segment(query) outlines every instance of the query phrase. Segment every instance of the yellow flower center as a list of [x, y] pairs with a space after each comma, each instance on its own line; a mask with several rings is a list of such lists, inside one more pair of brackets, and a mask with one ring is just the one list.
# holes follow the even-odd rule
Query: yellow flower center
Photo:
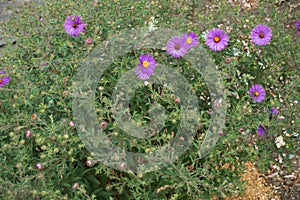
[[220, 41], [220, 37], [216, 36], [215, 36], [213, 40], [214, 40], [214, 42], [218, 43]]
[[2, 83], [2, 79], [0, 79], [0, 85]]
[[75, 23], [73, 23], [72, 27], [75, 28], [77, 28], [77, 24]]
[[191, 44], [192, 43], [192, 39], [190, 37], [186, 39], [187, 44]]
[[180, 45], [178, 44], [176, 44], [175, 47], [176, 50], [179, 50], [180, 49]]
[[264, 33], [260, 33], [259, 36], [259, 38], [263, 38], [264, 37]]
[[255, 97], [259, 96], [259, 93], [258, 92], [254, 92], [254, 96], [257, 96]]
[[143, 65], [142, 63], [143, 67], [148, 68], [149, 64], [149, 62], [147, 61], [143, 61]]

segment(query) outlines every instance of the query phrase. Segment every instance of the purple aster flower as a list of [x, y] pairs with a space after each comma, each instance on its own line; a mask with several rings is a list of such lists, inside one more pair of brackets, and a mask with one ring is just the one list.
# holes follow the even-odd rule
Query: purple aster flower
[[172, 55], [174, 58], [178, 58], [184, 56], [187, 52], [188, 48], [185, 42], [182, 37], [174, 36], [167, 42], [167, 50], [168, 54]]
[[266, 95], [265, 91], [263, 87], [257, 84], [254, 85], [253, 84], [249, 90], [249, 95], [251, 96], [252, 100], [254, 100], [258, 103], [262, 101], [262, 99], [263, 101]]
[[270, 111], [270, 116], [269, 114], [270, 121], [273, 117], [273, 115], [277, 115], [279, 113], [277, 109], [274, 107], [272, 107]]
[[186, 45], [189, 49], [190, 48], [197, 45], [199, 43], [198, 38], [194, 32], [189, 32], [187, 35], [187, 33], [182, 36], [183, 42], [184, 40]]
[[0, 71], [0, 87], [2, 87], [7, 84], [9, 83], [10, 79], [10, 77], [8, 76], [4, 76], [1, 74], [5, 74], [5, 71]]
[[266, 136], [265, 131], [266, 133], [266, 129], [260, 124], [256, 131], [258, 135], [262, 137]]
[[263, 24], [258, 24], [253, 30], [252, 28], [251, 34], [251, 38], [254, 44], [259, 45], [266, 45], [271, 41], [272, 37], [272, 30], [270, 28]]
[[296, 23], [296, 26], [298, 30], [299, 35], [300, 33], [300, 21], [299, 19]]
[[153, 57], [149, 54], [142, 54], [139, 59], [140, 62], [141, 63], [136, 66], [138, 68], [135, 72], [135, 73], [138, 77], [140, 79], [146, 80], [150, 78], [148, 77], [154, 74], [154, 70], [156, 66], [156, 62]]
[[210, 49], [214, 51], [220, 51], [224, 49], [228, 44], [229, 38], [228, 34], [224, 31], [220, 29], [216, 28], [210, 30], [207, 35], [206, 38], [206, 45], [209, 46]]
[[80, 33], [85, 31], [84, 28], [88, 25], [81, 21], [81, 16], [69, 15], [64, 23], [64, 28], [67, 33], [68, 34], [73, 37], [74, 36], [78, 37]]

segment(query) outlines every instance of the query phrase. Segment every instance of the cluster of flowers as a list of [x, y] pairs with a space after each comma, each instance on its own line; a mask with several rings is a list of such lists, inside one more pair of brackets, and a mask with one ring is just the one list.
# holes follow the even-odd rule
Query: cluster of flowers
[[173, 36], [167, 43], [167, 50], [168, 54], [172, 55], [174, 58], [178, 58], [184, 56], [188, 51], [191, 47], [197, 46], [199, 42], [198, 39], [198, 38], [194, 32], [189, 32], [191, 33], [186, 33], [181, 36], [182, 37], [177, 36]]
[[[167, 46], [167, 52], [175, 58], [181, 57], [185, 55], [191, 47], [196, 46], [199, 42], [197, 37], [195, 33], [192, 32], [181, 35], [183, 36], [174, 36], [168, 41]], [[229, 37], [227, 33], [220, 29], [214, 28], [208, 32], [206, 39], [206, 44], [211, 50], [216, 51], [221, 51], [227, 46], [229, 41]], [[140, 62], [136, 67], [135, 73], [139, 79], [147, 80], [154, 72], [156, 66], [156, 62], [153, 57], [149, 54], [144, 54], [140, 56], [139, 61]], [[65, 21], [64, 26], [66, 33], [73, 37], [78, 37], [80, 33], [86, 32], [84, 29], [87, 25], [82, 20], [81, 16], [77, 15], [69, 15]], [[262, 24], [260, 24], [253, 29], [251, 33], [251, 37], [254, 44], [259, 45], [266, 45], [271, 41], [272, 37], [272, 32], [270, 28]], [[299, 32], [300, 28], [300, 21], [297, 21], [296, 25]], [[90, 38], [87, 43], [91, 42]], [[257, 98], [258, 100], [261, 98]]]
[[[175, 58], [178, 58], [183, 56], [187, 53], [190, 48], [196, 46], [199, 42], [197, 36], [193, 31], [189, 33], [184, 33], [181, 37], [177, 36], [173, 36], [167, 43], [167, 52]], [[206, 44], [211, 50], [216, 51], [221, 51], [227, 46], [229, 41], [229, 37], [227, 33], [220, 29], [214, 28], [208, 32], [206, 39]], [[138, 76], [139, 79], [149, 79], [149, 76], [153, 75], [156, 64], [154, 58], [150, 55], [142, 55], [140, 58], [140, 64], [136, 67], [140, 67], [135, 72]], [[266, 45], [271, 41], [272, 37], [272, 32], [270, 28], [262, 24], [260, 24], [253, 29], [251, 33], [251, 37], [254, 44], [259, 45]]]
[[[228, 34], [224, 31], [220, 29], [216, 28], [214, 28], [208, 32], [206, 39], [206, 44], [211, 50], [216, 51], [222, 51], [228, 45], [229, 39], [229, 38]], [[251, 38], [253, 43], [260, 46], [261, 45], [266, 45], [271, 41], [272, 37], [272, 31], [270, 28], [263, 24], [258, 24], [251, 32]]]
[[[179, 58], [185, 55], [191, 47], [197, 46], [199, 42], [197, 37], [194, 32], [189, 32], [191, 33], [186, 33], [181, 36], [173, 36], [167, 43], [167, 53], [175, 58]], [[210, 30], [206, 36], [206, 44], [211, 50], [216, 51], [221, 51], [225, 49], [229, 42], [229, 38], [228, 34], [224, 31], [215, 27], [214, 29]], [[142, 54], [139, 59], [139, 63], [136, 67], [135, 73], [139, 79], [146, 80], [153, 74], [156, 66], [156, 62], [154, 58], [149, 54]], [[253, 28], [250, 35], [252, 42], [256, 45], [267, 45], [271, 41], [272, 37], [272, 30], [264, 24], [260, 24]], [[80, 16], [76, 16], [70, 15], [66, 20], [64, 26], [66, 32], [71, 36], [79, 36], [79, 33], [84, 31], [86, 24], [82, 22]], [[262, 102], [265, 98], [266, 94], [265, 89], [261, 85], [255, 84], [250, 87], [248, 92], [253, 101], [258, 103]], [[258, 135], [264, 137], [267, 130], [260, 124], [256, 131]], [[273, 106], [270, 110], [270, 121], [273, 117], [273, 115], [277, 115], [279, 111], [275, 108]], [[300, 21], [296, 21], [296, 27], [300, 35]]]
[[[184, 33], [181, 37], [179, 36], [173, 36], [167, 43], [167, 52], [175, 58], [179, 58], [185, 55], [191, 47], [197, 46], [199, 42], [197, 37], [194, 32]], [[214, 28], [207, 33], [206, 40], [206, 44], [211, 50], [216, 51], [221, 51], [227, 46], [229, 41], [229, 37], [227, 33], [220, 29]], [[154, 74], [154, 70], [156, 65], [154, 58], [149, 54], [147, 55], [140, 55], [140, 62], [137, 66], [138, 69], [134, 72], [136, 73], [139, 79], [147, 80], [150, 76]], [[251, 33], [251, 37], [254, 44], [259, 45], [266, 45], [271, 41], [272, 37], [272, 32], [270, 28], [262, 24], [260, 24], [253, 29]]]
[[[190, 33], [186, 33], [181, 36], [173, 36], [167, 43], [167, 52], [175, 58], [179, 58], [183, 56], [187, 53], [190, 48], [195, 46], [199, 43], [198, 38], [194, 32], [188, 32]], [[137, 68], [135, 72], [139, 79], [147, 80], [150, 76], [154, 74], [154, 71], [156, 66], [156, 62], [153, 57], [149, 54], [144, 54], [140, 56], [139, 61], [141, 62], [135, 67]]]
[[[191, 47], [197, 46], [199, 42], [197, 37], [194, 32], [184, 33], [181, 37], [179, 36], [173, 36], [167, 43], [167, 52], [175, 58], [179, 58], [185, 55]], [[229, 39], [228, 34], [224, 31], [218, 28], [214, 28], [207, 33], [206, 40], [206, 44], [211, 50], [216, 51], [222, 51], [228, 45]], [[152, 56], [148, 54], [149, 55], [142, 55], [140, 58], [140, 64], [136, 67], [140, 68], [135, 71], [139, 79], [143, 79], [145, 80], [149, 79], [149, 76], [153, 75], [156, 64], [155, 60]], [[259, 45], [267, 45], [271, 41], [272, 37], [272, 30], [268, 27], [262, 24], [258, 24], [251, 32], [251, 37], [254, 44]]]
[[[176, 36], [172, 37], [168, 42], [167, 47], [167, 52], [174, 57], [177, 58], [184, 56], [187, 53], [188, 49], [198, 44], [198, 39], [195, 33], [191, 32], [180, 37]], [[220, 29], [214, 28], [208, 32], [206, 39], [206, 44], [211, 50], [216, 51], [221, 51], [227, 46], [229, 41], [229, 37], [227, 33]], [[88, 25], [82, 21], [81, 15], [71, 15], [67, 17], [64, 23], [64, 28], [67, 34], [73, 37], [78, 37], [81, 33], [85, 32], [84, 28]], [[271, 41], [272, 37], [272, 33], [271, 29], [264, 25], [260, 24], [253, 29], [251, 33], [251, 37], [254, 44], [259, 45], [266, 45]], [[141, 69], [136, 70], [135, 74], [136, 73], [140, 79], [148, 79], [150, 75], [153, 75], [156, 63], [151, 55], [142, 55], [140, 58], [140, 64], [138, 65]], [[0, 71], [0, 87], [1, 87], [9, 83], [10, 79], [9, 76], [3, 76], [5, 73], [5, 71]], [[296, 23], [296, 27], [300, 35], [300, 19]], [[90, 37], [85, 40], [89, 44], [93, 41]], [[44, 19], [40, 19], [41, 21]]]
[[[262, 102], [264, 99], [266, 95], [265, 89], [260, 85], [256, 84], [255, 84], [251, 86], [249, 90], [249, 95], [251, 96], [252, 100], [258, 103]], [[260, 124], [257, 129], [256, 131], [258, 135], [262, 137], [266, 136], [266, 128], [264, 128], [262, 124]], [[270, 110], [269, 117], [270, 121], [273, 117], [273, 116], [278, 114], [279, 113], [277, 109], [274, 107], [273, 106]]]
[[[170, 39], [167, 44], [167, 52], [175, 58], [178, 58], [184, 56], [190, 48], [198, 44], [198, 39], [195, 33], [191, 32], [180, 37], [179, 36], [175, 36]], [[207, 46], [212, 50], [216, 51], [220, 51], [224, 49], [228, 44], [229, 38], [227, 33], [220, 29], [214, 28], [207, 34], [206, 41]], [[149, 76], [153, 75], [156, 64], [156, 62], [153, 57], [149, 54], [145, 54], [140, 56], [139, 60], [140, 64], [137, 65], [138, 69], [134, 72], [136, 73], [139, 79], [149, 79]], [[85, 32], [84, 28], [88, 25], [84, 23], [83, 24], [81, 16], [77, 15], [69, 15], [64, 24], [64, 28], [67, 34], [73, 37], [78, 37], [81, 33]], [[252, 30], [251, 35], [252, 40], [254, 44], [259, 45], [265, 45], [271, 41], [272, 37], [271, 29], [264, 25], [258, 25]], [[251, 96], [252, 100], [258, 103], [264, 100], [266, 93], [263, 87], [257, 84], [251, 86], [249, 90], [249, 95]], [[5, 71], [0, 71], [0, 87], [2, 87], [10, 82], [10, 77], [6, 75]], [[264, 137], [267, 130], [260, 124], [257, 130], [257, 134]], [[269, 114], [270, 121], [273, 117], [273, 115], [278, 115], [278, 110], [273, 107], [270, 110], [270, 116]], [[37, 169], [43, 169], [43, 163], [37, 163], [36, 166]], [[300, 21], [296, 21], [296, 26], [300, 35]], [[93, 163], [91, 160], [87, 160], [86, 165], [92, 167]], [[31, 134], [31, 130], [26, 130], [26, 137], [29, 138]], [[89, 38], [85, 40], [89, 45], [93, 40]], [[101, 123], [101, 127], [106, 127], [106, 122]], [[78, 188], [78, 183], [73, 185], [73, 189]], [[69, 125], [73, 127], [75, 125], [72, 120]], [[43, 63], [42, 66], [47, 64]], [[43, 21], [42, 17], [40, 20]]]

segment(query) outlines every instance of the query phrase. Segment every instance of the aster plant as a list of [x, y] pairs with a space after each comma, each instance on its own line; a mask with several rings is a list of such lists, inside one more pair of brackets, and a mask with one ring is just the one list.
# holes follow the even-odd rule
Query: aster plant
[[251, 34], [251, 38], [253, 43], [260, 46], [262, 45], [266, 45], [271, 41], [272, 37], [272, 30], [270, 28], [263, 24], [258, 24], [253, 30], [252, 28]]
[[82, 22], [81, 16], [77, 15], [71, 15], [69, 16], [68, 16], [64, 23], [64, 28], [67, 34], [71, 36], [72, 37], [78, 37], [80, 33], [81, 33], [85, 32], [84, 28], [88, 25]]
[[149, 54], [142, 54], [139, 59], [140, 63], [136, 66], [137, 70], [136, 69], [135, 73], [138, 77], [140, 79], [144, 80], [148, 80], [150, 76], [154, 74], [154, 71], [156, 66], [156, 62], [153, 57]]
[[229, 41], [229, 37], [227, 33], [221, 29], [215, 28], [211, 30], [210, 30], [207, 35], [206, 38], [206, 44], [211, 50], [216, 51], [222, 51], [227, 46]]
[[167, 50], [168, 54], [169, 54], [175, 58], [178, 58], [183, 56], [187, 53], [188, 49], [186, 42], [183, 37], [175, 36], [173, 36], [167, 43]]
[[2, 87], [10, 82], [10, 77], [9, 76], [5, 76], [5, 71], [0, 71], [0, 87]]
[[249, 95], [251, 96], [252, 100], [257, 102], [258, 103], [264, 100], [264, 99], [266, 95], [266, 93], [264, 89], [261, 85], [255, 84], [256, 85], [252, 85], [249, 90]]

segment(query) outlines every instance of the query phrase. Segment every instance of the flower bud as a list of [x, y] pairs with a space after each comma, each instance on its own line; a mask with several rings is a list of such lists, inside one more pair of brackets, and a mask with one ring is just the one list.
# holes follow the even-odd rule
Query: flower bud
[[36, 166], [36, 168], [40, 170], [41, 169], [43, 168], [43, 164], [41, 163], [37, 163]]
[[25, 133], [25, 137], [28, 138], [31, 136], [31, 131], [29, 130], [28, 129]]
[[87, 160], [86, 163], [87, 166], [90, 167], [94, 164], [93, 163], [91, 160]]
[[72, 128], [73, 126], [74, 128], [75, 124], [73, 121], [69, 121], [71, 122], [69, 123]]

